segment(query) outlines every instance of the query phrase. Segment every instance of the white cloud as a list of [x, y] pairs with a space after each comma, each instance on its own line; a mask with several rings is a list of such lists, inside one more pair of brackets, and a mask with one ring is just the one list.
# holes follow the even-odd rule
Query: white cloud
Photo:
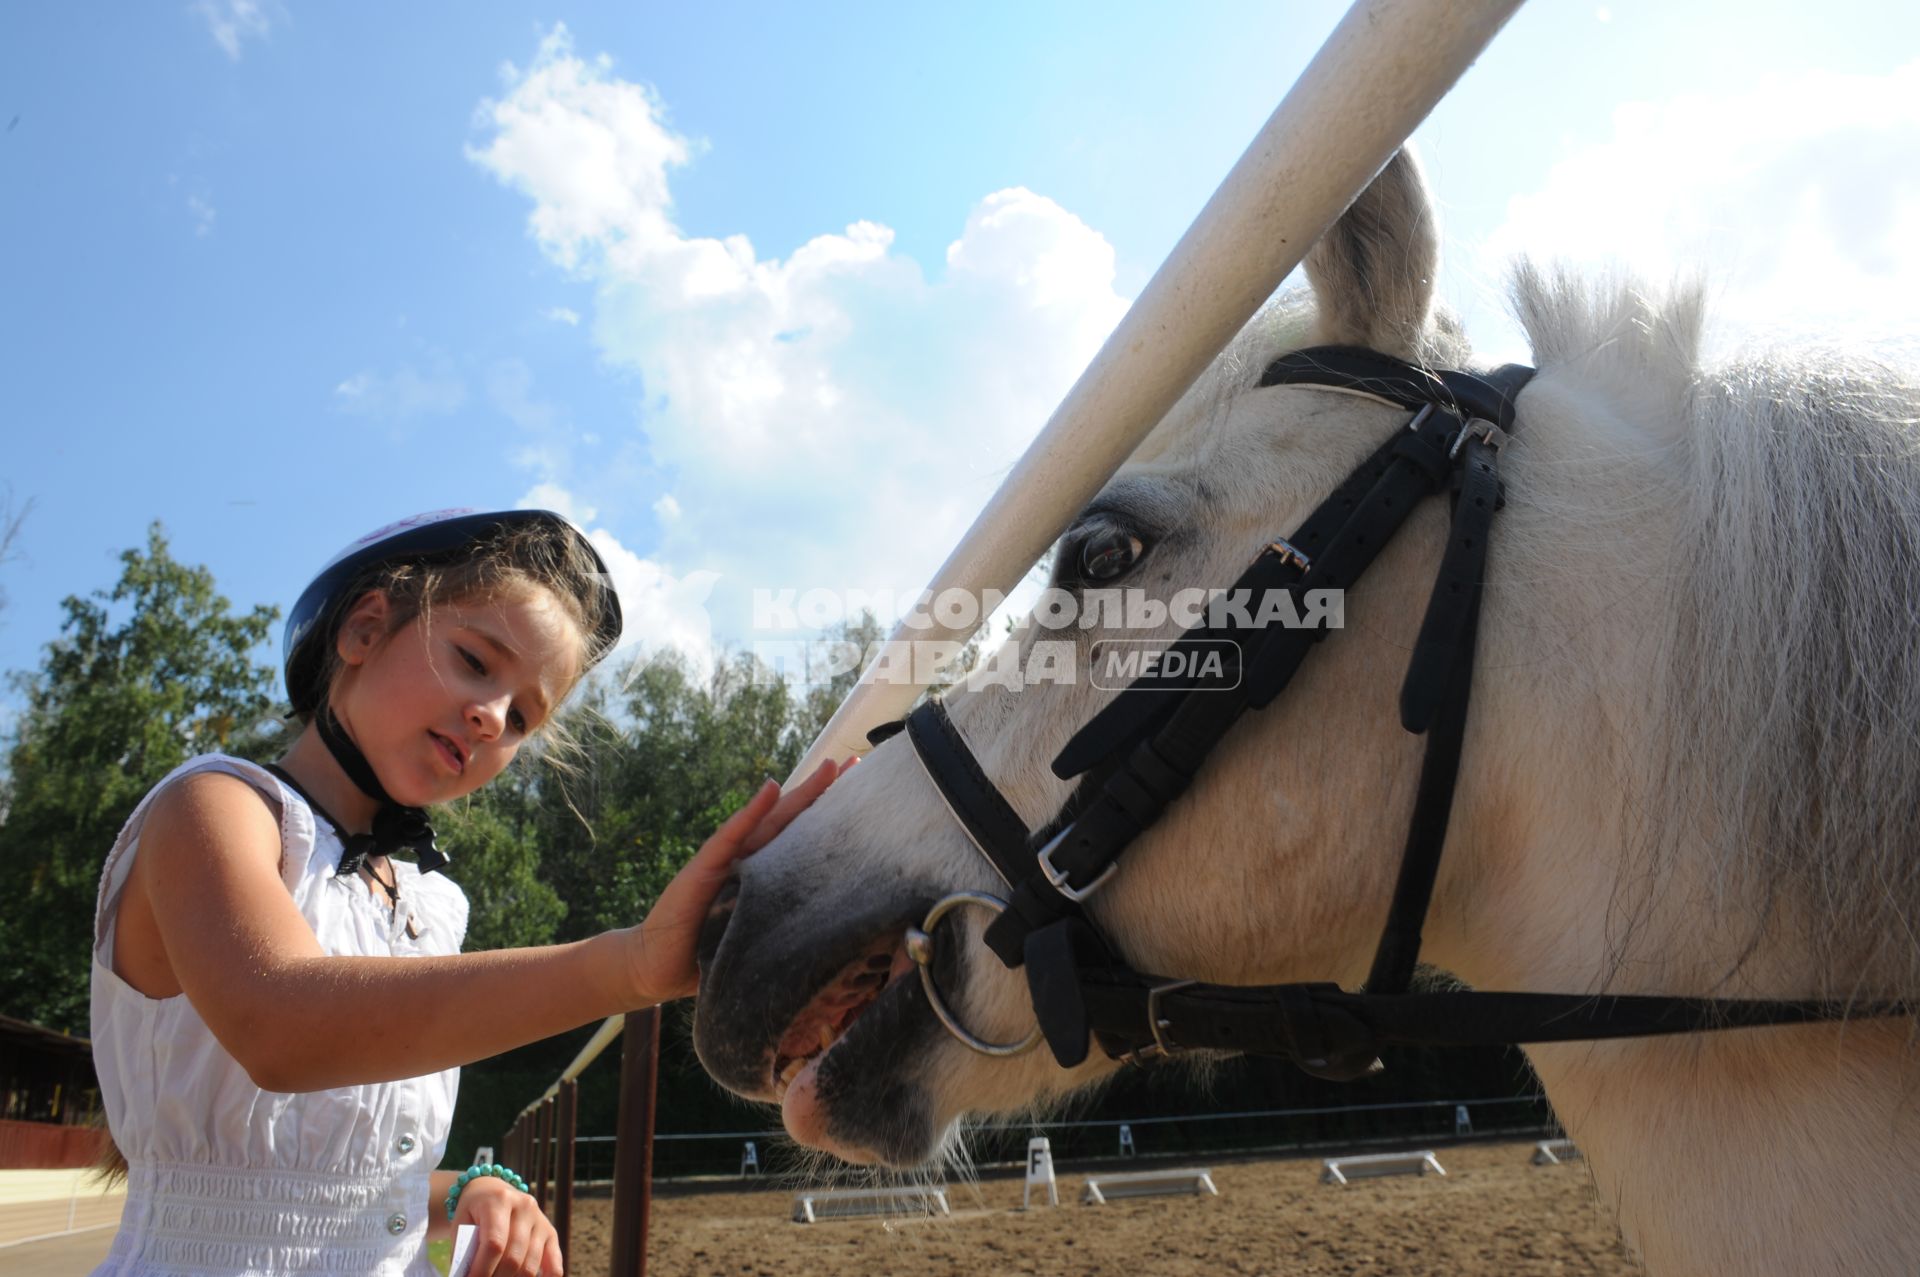
[[719, 656], [707, 603], [719, 574], [702, 568], [678, 577], [656, 561], [635, 554], [604, 529], [594, 529], [589, 538], [606, 563], [621, 603], [623, 618], [622, 641], [612, 660], [616, 668], [630, 672], [665, 652], [674, 651], [687, 657], [702, 677], [711, 673]]
[[607, 529], [592, 527], [599, 513], [558, 483], [544, 482], [534, 485], [515, 502], [516, 508], [553, 510], [584, 530], [605, 563], [623, 612], [623, 635], [611, 663], [625, 677], [670, 650], [687, 657], [702, 678], [712, 672], [719, 655], [714, 646], [713, 627], [706, 605], [718, 574], [700, 569], [679, 577], [660, 563], [632, 552]]
[[217, 214], [216, 210], [209, 201], [198, 196], [190, 195], [187, 200], [187, 204], [195, 219], [195, 232], [197, 236], [204, 237], [211, 234]]
[[407, 364], [390, 373], [360, 372], [340, 382], [334, 390], [335, 404], [343, 410], [358, 415], [391, 422], [404, 422], [426, 416], [444, 416], [459, 410], [465, 403], [467, 393], [464, 381], [444, 359], [426, 373]]
[[665, 494], [653, 503], [652, 509], [658, 518], [663, 522], [672, 522], [677, 520], [681, 517], [683, 512], [679, 503], [672, 494]]
[[1757, 328], [1833, 339], [1874, 333], [1909, 317], [1920, 282], [1920, 181], [1911, 160], [1920, 150], [1920, 61], [1883, 76], [1844, 75], [1823, 71], [1763, 79], [1737, 95], [1628, 103], [1615, 110], [1611, 139], [1570, 153], [1553, 166], [1542, 189], [1514, 199], [1487, 248], [1493, 261], [1522, 251], [1592, 267], [1623, 266], [1656, 285], [1680, 273], [1704, 271], [1722, 329]]
[[693, 236], [674, 224], [669, 174], [697, 149], [666, 126], [663, 107], [646, 87], [616, 78], [607, 59], [580, 59], [562, 26], [545, 39], [531, 68], [507, 70], [505, 97], [482, 105], [473, 161], [530, 200], [529, 233], [554, 264], [596, 286], [592, 335], [610, 364], [639, 372], [645, 391], [640, 423], [647, 461], [667, 474], [679, 517], [663, 516], [662, 561], [724, 571], [728, 616], [738, 616], [752, 587], [919, 588], [1123, 313], [1110, 244], [1056, 202], [1018, 187], [988, 195], [967, 216], [937, 281], [895, 250], [891, 229], [866, 220], [807, 240], [783, 258], [762, 256], [744, 236]]
[[484, 104], [482, 111], [495, 134], [485, 150], [468, 149], [470, 157], [528, 192], [537, 202], [532, 228], [550, 255], [567, 266], [577, 265], [583, 253], [610, 240], [636, 236], [661, 241], [678, 238], [665, 216], [669, 202], [666, 169], [687, 162], [688, 143], [665, 130], [649, 92], [641, 86], [609, 78], [609, 58], [587, 63], [572, 55], [571, 37], [562, 24], [542, 41], [533, 66], [523, 73], [509, 63], [502, 74], [512, 91], [504, 100]]
[[270, 21], [259, 0], [195, 0], [190, 10], [205, 21], [213, 38], [230, 59], [237, 61], [242, 55], [242, 41], [247, 38], [265, 39], [269, 33]]
[[543, 316], [548, 319], [569, 326], [578, 326], [581, 317], [576, 311], [566, 307], [549, 307], [542, 312]]
[[585, 527], [596, 519], [598, 512], [596, 508], [579, 502], [570, 491], [555, 483], [544, 482], [534, 485], [515, 502], [517, 508], [551, 510], [579, 526]]

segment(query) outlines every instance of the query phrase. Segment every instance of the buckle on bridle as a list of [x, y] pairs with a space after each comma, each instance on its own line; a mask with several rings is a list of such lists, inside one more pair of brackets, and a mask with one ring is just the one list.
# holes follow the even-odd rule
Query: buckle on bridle
[[1456, 435], [1448, 451], [1448, 458], [1450, 462], [1457, 457], [1469, 437], [1477, 437], [1490, 446], [1498, 453], [1503, 451], [1509, 440], [1509, 435], [1492, 422], [1483, 418], [1470, 418]]
[[1054, 889], [1065, 898], [1077, 904], [1083, 902], [1101, 888], [1118, 868], [1117, 860], [1110, 861], [1097, 877], [1082, 889], [1074, 887], [1065, 871], [1060, 870], [1053, 862], [1053, 855], [1060, 845], [1072, 832], [1074, 825], [1068, 824], [1038, 853], [1037, 860], [1043, 874]]
[[1196, 980], [1186, 979], [1164, 982], [1151, 988], [1148, 993], [1147, 1006], [1148, 1026], [1154, 1039], [1153, 1044], [1128, 1053], [1121, 1057], [1123, 1063], [1143, 1063], [1151, 1060], [1167, 1058], [1183, 1048], [1166, 1040], [1164, 1032], [1171, 1024], [1159, 1016], [1160, 1000], [1164, 994], [1194, 985]]
[[1283, 562], [1292, 562], [1303, 574], [1311, 569], [1311, 560], [1309, 556], [1283, 538], [1275, 537], [1266, 548], [1266, 552], [1277, 555]]

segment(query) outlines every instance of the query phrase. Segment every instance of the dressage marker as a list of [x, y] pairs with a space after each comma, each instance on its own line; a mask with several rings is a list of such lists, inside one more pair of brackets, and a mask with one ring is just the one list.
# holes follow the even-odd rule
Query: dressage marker
[[798, 1193], [794, 1198], [792, 1218], [795, 1223], [814, 1223], [821, 1219], [898, 1215], [947, 1215], [951, 1213], [943, 1185], [852, 1190], [823, 1190]]
[[1345, 1184], [1353, 1179], [1405, 1174], [1426, 1175], [1429, 1171], [1444, 1176], [1445, 1172], [1432, 1151], [1407, 1152], [1347, 1157], [1323, 1160], [1322, 1184]]
[[1059, 1206], [1058, 1189], [1049, 1141], [1046, 1137], [1032, 1137], [1029, 1142], [1021, 1210], [1029, 1209], [1034, 1190], [1038, 1187], [1044, 1190], [1048, 1206]]
[[1572, 1140], [1563, 1139], [1541, 1142], [1536, 1145], [1530, 1160], [1532, 1165], [1539, 1166], [1555, 1165], [1572, 1160], [1583, 1160], [1583, 1155]]
[[1113, 1199], [1184, 1194], [1198, 1195], [1202, 1193], [1218, 1196], [1219, 1192], [1212, 1180], [1209, 1168], [1184, 1168], [1156, 1171], [1122, 1173], [1106, 1175], [1091, 1175], [1086, 1178], [1082, 1198], [1082, 1204], [1104, 1204]]

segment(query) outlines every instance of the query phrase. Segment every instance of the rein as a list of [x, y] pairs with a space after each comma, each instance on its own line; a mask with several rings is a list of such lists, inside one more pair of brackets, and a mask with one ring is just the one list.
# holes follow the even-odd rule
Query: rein
[[[1451, 509], [1450, 531], [1402, 687], [1399, 714], [1404, 728], [1427, 739], [1394, 897], [1363, 992], [1345, 992], [1332, 982], [1233, 987], [1149, 975], [1127, 967], [1089, 918], [1083, 905], [1113, 878], [1122, 852], [1183, 794], [1211, 752], [1243, 715], [1272, 703], [1328, 631], [1325, 625], [1276, 626], [1231, 613], [1183, 633], [1171, 650], [1193, 652], [1206, 643], [1230, 653], [1225, 677], [1188, 689], [1146, 677], [1132, 684], [1076, 733], [1052, 764], [1056, 776], [1080, 782], [1055, 821], [1031, 832], [985, 773], [940, 703], [931, 701], [871, 734], [876, 742], [903, 730], [952, 813], [1007, 887], [1007, 897], [965, 891], [942, 899], [906, 942], [935, 1015], [959, 1041], [986, 1055], [1013, 1055], [1046, 1040], [1061, 1067], [1080, 1065], [1093, 1038], [1110, 1057], [1137, 1062], [1197, 1048], [1283, 1057], [1315, 1075], [1342, 1081], [1378, 1071], [1384, 1044], [1489, 1045], [1602, 1039], [1912, 1013], [1910, 1004], [1459, 991], [1409, 993], [1449, 822], [1462, 751], [1493, 516], [1505, 503], [1497, 459], [1515, 425], [1515, 399], [1535, 370], [1511, 364], [1486, 375], [1427, 370], [1366, 348], [1327, 346], [1291, 352], [1269, 366], [1259, 384], [1313, 386], [1370, 395], [1416, 414], [1349, 474], [1291, 535], [1265, 545], [1232, 588], [1256, 600], [1286, 591], [1297, 606], [1309, 590], [1351, 587], [1424, 498], [1446, 492]], [[946, 913], [970, 905], [994, 913], [983, 940], [1007, 968], [1024, 968], [1039, 1026], [1021, 1042], [991, 1043], [971, 1034], [947, 1006], [932, 977], [933, 932]]]

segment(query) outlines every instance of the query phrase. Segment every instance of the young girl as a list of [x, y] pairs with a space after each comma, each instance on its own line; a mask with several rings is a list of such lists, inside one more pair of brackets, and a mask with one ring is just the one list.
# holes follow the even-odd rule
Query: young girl
[[766, 843], [835, 778], [831, 764], [785, 797], [771, 780], [700, 849], [639, 927], [547, 948], [461, 954], [468, 903], [446, 876], [423, 808], [473, 792], [499, 773], [620, 635], [620, 610], [599, 556], [577, 529], [547, 511], [423, 515], [365, 537], [324, 568], [290, 613], [284, 658], [290, 701], [305, 726], [276, 767], [213, 754], [187, 762], [145, 797], [106, 860], [96, 917], [91, 1010], [95, 1059], [112, 1137], [128, 1161], [128, 1199], [104, 1274], [431, 1274], [424, 1243], [464, 1222], [478, 1226], [474, 1277], [561, 1274], [556, 1235], [529, 1195], [506, 1179], [440, 1173], [460, 1065], [611, 1015], [695, 992], [694, 934], [734, 860]]

